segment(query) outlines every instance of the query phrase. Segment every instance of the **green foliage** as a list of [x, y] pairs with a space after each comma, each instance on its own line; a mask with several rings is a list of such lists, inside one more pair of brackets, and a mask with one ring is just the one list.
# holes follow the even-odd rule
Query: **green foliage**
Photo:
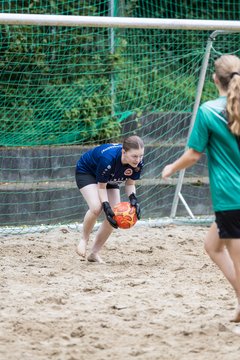
[[[32, 140], [36, 144], [43, 145], [61, 143], [79, 143], [83, 144], [95, 140], [100, 143], [108, 139], [120, 137], [120, 125], [112, 114], [112, 100], [110, 94], [110, 83], [105, 79], [95, 80], [95, 85], [89, 81], [92, 80], [87, 78], [74, 83], [70, 85], [62, 83], [52, 86], [39, 86], [34, 89], [26, 91], [24, 95], [25, 101], [22, 96], [20, 100], [16, 96], [6, 97], [9, 101], [9, 108], [12, 111], [7, 110], [6, 103], [1, 107], [5, 106], [0, 125], [0, 132], [4, 135], [0, 137], [10, 145], [16, 144], [16, 140], [21, 145], [29, 144]], [[12, 138], [15, 143], [10, 143]]]
[[[111, 116], [112, 108], [112, 100], [110, 94], [110, 85], [108, 81], [100, 78], [94, 86], [89, 87], [89, 83], [84, 83], [83, 81], [79, 81], [75, 89], [78, 93], [78, 96], [72, 96], [72, 100], [66, 106], [59, 124], [60, 133], [74, 133], [76, 137], [76, 141], [81, 141], [81, 143], [87, 142], [91, 140], [96, 140], [100, 142], [106, 139], [116, 138], [120, 136], [120, 127], [115, 117]], [[67, 94], [66, 98], [68, 99], [72, 95]], [[106, 94], [106, 89], [108, 90]]]
[[[40, 26], [15, 26], [1, 25], [0, 30], [0, 70], [1, 74], [0, 93], [0, 145], [26, 145], [88, 143], [94, 141], [101, 142], [119, 138], [121, 131], [120, 119], [130, 113], [178, 111], [191, 111], [195, 96], [196, 88], [208, 33], [192, 31], [161, 31], [154, 29], [114, 29], [114, 50], [111, 46], [109, 29], [95, 28]], [[115, 4], [122, 16], [177, 18], [228, 18], [235, 19], [238, 13], [233, 5], [228, 7], [228, 12], [224, 11], [220, 0], [213, 6], [210, 2], [185, 0], [181, 2], [163, 1], [117, 0]], [[109, 12], [109, 1], [84, 0], [80, 1], [40, 0], [0, 1], [1, 11], [15, 13], [82, 15], [100, 15], [107, 16]], [[205, 85], [202, 101], [217, 94], [209, 76]], [[231, 41], [221, 41], [221, 51], [228, 52], [239, 40], [231, 35]]]

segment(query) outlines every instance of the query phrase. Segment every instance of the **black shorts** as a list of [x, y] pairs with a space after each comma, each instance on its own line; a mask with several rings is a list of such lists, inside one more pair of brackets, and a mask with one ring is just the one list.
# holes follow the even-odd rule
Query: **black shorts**
[[218, 229], [219, 233], [219, 237], [222, 239], [240, 239], [240, 210], [227, 210], [229, 211], [225, 211], [215, 212], [216, 219], [215, 219]]
[[[93, 184], [97, 184], [96, 178], [93, 175], [85, 173], [76, 173], [75, 176], [77, 185], [79, 189], [80, 189], [88, 185]], [[115, 184], [107, 184], [107, 189], [119, 189], [119, 185], [117, 183]]]

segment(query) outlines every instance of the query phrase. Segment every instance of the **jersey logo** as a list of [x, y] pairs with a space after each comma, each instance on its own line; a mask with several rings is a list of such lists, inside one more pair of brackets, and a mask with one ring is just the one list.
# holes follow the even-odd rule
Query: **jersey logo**
[[131, 176], [133, 174], [133, 170], [130, 168], [129, 168], [125, 170], [124, 173], [125, 176]]

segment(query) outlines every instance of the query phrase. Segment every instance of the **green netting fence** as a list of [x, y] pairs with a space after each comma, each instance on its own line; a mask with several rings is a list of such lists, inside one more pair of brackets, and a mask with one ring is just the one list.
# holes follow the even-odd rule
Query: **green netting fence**
[[[84, 208], [74, 182], [74, 172], [75, 162], [84, 150], [99, 143], [118, 141], [129, 134], [136, 133], [143, 137], [146, 145], [145, 169], [143, 178], [138, 190], [142, 200], [144, 218], [169, 216], [176, 179], [170, 184], [161, 184], [160, 173], [165, 163], [171, 161], [182, 153], [188, 131], [201, 66], [210, 31], [139, 29], [118, 29], [52, 26], [0, 25], [0, 225], [5, 226], [24, 224], [30, 225], [62, 222], [81, 221]], [[181, 1], [89, 1], [40, 1], [0, 1], [0, 12], [13, 13], [100, 16], [107, 16], [220, 20], [238, 20], [240, 13], [239, 1]], [[186, 191], [187, 199], [197, 215], [211, 215], [205, 158], [202, 163], [187, 172]], [[211, 79], [211, 69], [214, 59], [221, 54], [227, 52], [239, 54], [239, 34], [222, 34], [214, 42], [210, 58], [210, 64], [201, 101], [217, 95]], [[179, 206], [179, 214], [186, 214], [185, 209]]]

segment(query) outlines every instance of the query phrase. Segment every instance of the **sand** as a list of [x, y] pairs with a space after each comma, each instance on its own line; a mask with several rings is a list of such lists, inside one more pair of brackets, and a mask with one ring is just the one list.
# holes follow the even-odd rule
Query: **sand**
[[219, 271], [204, 252], [203, 243], [207, 228], [201, 226], [170, 225], [162, 227], [136, 226], [129, 230], [115, 230], [105, 246], [101, 255], [107, 264], [98, 264], [82, 261], [74, 251], [81, 234], [80, 230], [68, 228], [56, 228], [48, 232], [1, 237], [0, 258], [1, 265], [0, 300], [0, 360], [49, 360], [107, 360], [132, 360], [190, 360], [194, 359], [221, 360], [238, 360], [240, 356], [240, 328], [229, 321], [233, 315], [236, 303], [232, 289]]

